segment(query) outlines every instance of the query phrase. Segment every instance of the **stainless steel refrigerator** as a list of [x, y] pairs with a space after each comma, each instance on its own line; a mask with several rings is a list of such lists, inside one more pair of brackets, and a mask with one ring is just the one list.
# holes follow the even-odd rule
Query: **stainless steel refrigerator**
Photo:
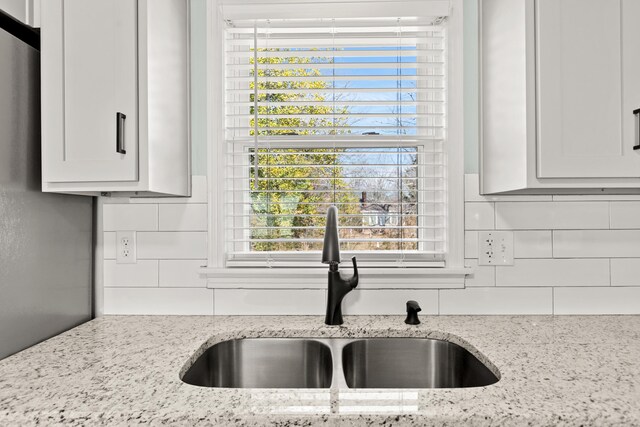
[[0, 11], [0, 339], [0, 359], [89, 320], [92, 315], [93, 205], [91, 197], [61, 195], [41, 192], [40, 106], [40, 92], [39, 35], [36, 31], [22, 24]]

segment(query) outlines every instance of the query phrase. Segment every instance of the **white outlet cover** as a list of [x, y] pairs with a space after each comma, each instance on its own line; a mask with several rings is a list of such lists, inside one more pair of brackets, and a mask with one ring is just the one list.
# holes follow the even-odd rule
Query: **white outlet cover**
[[136, 231], [118, 231], [116, 234], [116, 264], [132, 264], [137, 263], [136, 244]]
[[514, 265], [514, 237], [512, 231], [480, 231], [478, 234], [478, 265]]

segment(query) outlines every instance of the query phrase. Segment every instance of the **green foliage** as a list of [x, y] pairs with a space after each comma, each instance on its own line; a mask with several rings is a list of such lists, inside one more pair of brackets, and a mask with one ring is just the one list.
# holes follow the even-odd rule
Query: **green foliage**
[[[330, 203], [336, 203], [342, 214], [358, 214], [358, 197], [351, 191], [343, 178], [338, 156], [333, 149], [305, 148], [301, 147], [287, 149], [275, 148], [258, 150], [258, 180], [256, 185], [254, 168], [255, 153], [251, 153], [252, 224], [254, 228], [252, 239], [292, 239], [284, 242], [253, 242], [251, 250], [256, 251], [294, 251], [319, 250], [323, 242], [307, 243], [299, 239], [321, 239], [323, 235], [324, 216]], [[325, 101], [321, 93], [306, 94], [278, 93], [277, 89], [330, 89], [327, 82], [321, 80], [303, 79], [296, 81], [278, 79], [278, 81], [259, 81], [259, 102], [287, 103], [284, 105], [258, 105], [259, 128], [278, 127], [258, 131], [262, 135], [318, 135], [327, 134], [326, 128], [333, 124], [331, 106], [309, 105], [302, 101]], [[312, 58], [293, 57], [289, 58], [260, 56], [257, 61], [262, 64], [300, 64], [300, 68], [278, 69], [280, 68], [259, 69], [259, 77], [311, 77], [320, 75], [320, 70], [313, 69]], [[358, 224], [358, 218], [342, 217], [341, 225]], [[317, 115], [318, 117], [292, 117], [268, 118], [269, 115]], [[250, 107], [250, 113], [254, 115], [254, 107]], [[252, 118], [250, 125], [253, 129], [254, 123]]]

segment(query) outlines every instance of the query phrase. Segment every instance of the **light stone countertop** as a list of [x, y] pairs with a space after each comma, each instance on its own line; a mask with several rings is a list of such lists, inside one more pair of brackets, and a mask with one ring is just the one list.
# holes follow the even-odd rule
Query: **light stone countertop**
[[[134, 424], [169, 425], [276, 425], [280, 426], [321, 425], [335, 426], [366, 425], [449, 425], [497, 426], [514, 425], [618, 425], [623, 426], [640, 425], [640, 316], [422, 316], [422, 325], [406, 326], [400, 316], [346, 316], [343, 327], [327, 327], [319, 316], [107, 316], [92, 321], [1, 361], [0, 366], [0, 425], [130, 425]], [[233, 337], [429, 337], [449, 340], [462, 345], [497, 367], [501, 375], [500, 382], [487, 387], [456, 389], [384, 390], [220, 389], [191, 386], [182, 382], [178, 377], [195, 356], [214, 343], [232, 338]]]

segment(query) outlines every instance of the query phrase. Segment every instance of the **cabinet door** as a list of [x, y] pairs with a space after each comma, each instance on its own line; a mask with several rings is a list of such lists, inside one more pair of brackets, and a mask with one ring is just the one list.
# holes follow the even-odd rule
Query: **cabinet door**
[[[130, 0], [47, 0], [43, 9], [43, 144], [49, 146], [45, 151], [45, 180], [52, 182], [138, 181], [137, 76], [137, 2]], [[49, 111], [57, 101], [60, 111]], [[45, 135], [50, 130], [54, 136]]]
[[[622, 118], [624, 147], [628, 150], [633, 146], [640, 145], [640, 126], [637, 126], [639, 118], [633, 115], [633, 111], [640, 109], [640, 48], [638, 44], [640, 41], [640, 1], [636, 0], [623, 0], [622, 3], [622, 83]], [[635, 156], [640, 156], [640, 151], [634, 151]]]
[[625, 8], [638, 9], [636, 0], [536, 0], [537, 146], [538, 153], [537, 164], [538, 178], [619, 178], [640, 176], [640, 153], [632, 151], [633, 142], [629, 134], [633, 118], [631, 107], [632, 101], [623, 91], [623, 75], [630, 67], [628, 54], [633, 54], [637, 66], [637, 38], [624, 42], [625, 33], [637, 32], [638, 14], [631, 18]]

